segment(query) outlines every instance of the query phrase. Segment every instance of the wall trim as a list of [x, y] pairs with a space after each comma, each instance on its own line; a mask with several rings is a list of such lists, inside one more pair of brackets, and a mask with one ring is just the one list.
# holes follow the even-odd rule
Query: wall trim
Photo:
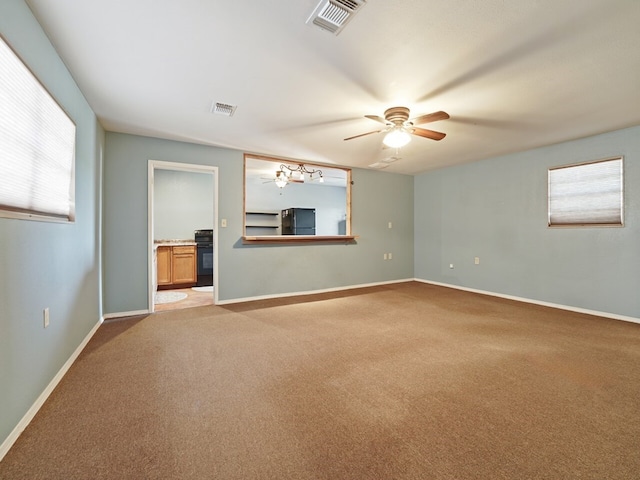
[[0, 461], [1, 461], [25, 429], [33, 419], [42, 406], [75, 361], [103, 322], [105, 317], [102, 317], [94, 326], [76, 349], [53, 378], [9, 435], [0, 445]]
[[113, 319], [122, 317], [126, 317], [142, 315], [147, 315], [151, 313], [148, 309], [146, 310], [141, 310], [125, 312], [118, 312], [106, 314], [103, 315], [103, 320], [105, 321]]
[[548, 302], [510, 295], [487, 291], [450, 284], [415, 278], [413, 279], [418, 282], [440, 286], [486, 295], [512, 300], [560, 309], [574, 312], [588, 314], [618, 320], [640, 324], [640, 318], [638, 318], [599, 311], [592, 310]]
[[405, 279], [377, 282], [353, 285], [314, 290], [274, 294], [251, 297], [245, 297], [219, 301], [216, 305], [221, 305], [247, 302], [259, 300], [283, 298], [296, 296], [300, 296], [343, 291], [354, 289], [408, 282], [415, 280], [412, 278], [407, 278]]
[[[314, 290], [273, 294], [250, 297], [242, 297], [219, 301], [213, 305], [226, 305], [261, 300], [283, 298], [295, 296], [300, 296], [327, 293], [362, 288], [414, 281], [416, 279], [410, 278], [405, 279], [368, 283]], [[127, 317], [142, 315], [148, 315], [152, 313], [148, 310], [138, 310], [136, 311], [109, 313], [104, 315], [105, 321]]]

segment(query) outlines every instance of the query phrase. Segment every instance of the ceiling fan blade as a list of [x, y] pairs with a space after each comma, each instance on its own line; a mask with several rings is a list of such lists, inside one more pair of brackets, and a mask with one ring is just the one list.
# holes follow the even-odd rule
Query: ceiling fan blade
[[412, 134], [438, 141], [442, 139], [447, 135], [444, 133], [415, 127], [410, 130]]
[[344, 139], [345, 141], [369, 135], [383, 132], [385, 130], [376, 130], [378, 131], [373, 131], [362, 134], [357, 135], [350, 137]]
[[366, 118], [373, 120], [386, 125], [388, 122], [383, 118], [376, 115], [365, 115]]
[[436, 121], [443, 120], [450, 118], [449, 114], [443, 111], [440, 111], [424, 115], [423, 115], [410, 121], [415, 125], [417, 125]]

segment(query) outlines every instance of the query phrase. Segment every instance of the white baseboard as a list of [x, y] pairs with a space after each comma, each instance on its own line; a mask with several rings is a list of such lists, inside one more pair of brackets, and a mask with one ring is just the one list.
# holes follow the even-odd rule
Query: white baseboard
[[238, 298], [219, 301], [216, 305], [223, 305], [228, 304], [241, 303], [258, 300], [272, 299], [308, 295], [350, 290], [354, 289], [398, 283], [409, 282], [415, 280], [412, 278], [379, 282], [330, 288], [307, 291], [294, 292], [248, 297]]
[[103, 322], [101, 318], [96, 325], [91, 330], [47, 386], [6, 439], [0, 445], [0, 462], [2, 460], [27, 426], [32, 420], [50, 395], [69, 369]]
[[533, 304], [555, 308], [570, 311], [619, 320], [635, 323], [640, 323], [640, 318], [633, 317], [615, 314], [607, 312], [597, 311], [576, 307], [536, 300], [532, 299], [476, 289], [438, 282], [415, 278], [414, 281], [461, 290], [486, 295], [512, 300]]
[[105, 321], [108, 320], [117, 318], [134, 316], [141, 315], [146, 315], [150, 313], [149, 310], [136, 310], [138, 311], [121, 312], [106, 314], [103, 317]]

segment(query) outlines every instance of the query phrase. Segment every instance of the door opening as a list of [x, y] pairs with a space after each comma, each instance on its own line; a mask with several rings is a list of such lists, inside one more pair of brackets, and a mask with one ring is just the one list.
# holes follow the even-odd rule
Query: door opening
[[[148, 177], [148, 311], [167, 310], [218, 303], [217, 233], [218, 167], [149, 160]], [[206, 245], [202, 245], [202, 232], [207, 232]]]

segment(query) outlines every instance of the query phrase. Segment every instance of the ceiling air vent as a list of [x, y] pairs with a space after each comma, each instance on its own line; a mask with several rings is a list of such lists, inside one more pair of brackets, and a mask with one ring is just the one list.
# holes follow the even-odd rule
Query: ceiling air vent
[[382, 169], [386, 168], [392, 163], [396, 161], [400, 160], [400, 157], [394, 156], [390, 156], [372, 164], [368, 165], [369, 168], [378, 169]]
[[338, 35], [345, 25], [364, 4], [366, 0], [321, 0], [320, 2], [306, 22], [307, 24], [311, 23], [325, 30]]
[[388, 164], [381, 162], [376, 162], [367, 166], [370, 168], [375, 169], [383, 169], [388, 167]]
[[212, 105], [211, 110], [212, 113], [228, 116], [232, 116], [236, 110], [237, 106], [227, 104], [218, 102], [214, 102]]

